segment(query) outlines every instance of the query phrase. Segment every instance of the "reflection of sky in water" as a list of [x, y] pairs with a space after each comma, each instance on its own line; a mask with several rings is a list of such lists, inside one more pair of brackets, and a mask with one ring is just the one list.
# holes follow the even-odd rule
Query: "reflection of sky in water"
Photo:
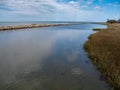
[[[0, 90], [7, 90], [5, 89], [14, 90], [94, 90], [108, 90], [107, 86], [104, 82], [99, 80], [99, 75], [97, 71], [94, 68], [89, 61], [86, 54], [83, 49], [83, 45], [89, 35], [90, 34], [94, 32], [90, 30], [79, 30], [78, 28], [81, 26], [77, 26], [77, 29], [68, 29], [72, 26], [65, 26], [63, 27], [55, 27], [41, 28], [40, 30], [37, 28], [33, 30], [24, 30], [0, 32]], [[7, 88], [6, 86], [7, 83]]]

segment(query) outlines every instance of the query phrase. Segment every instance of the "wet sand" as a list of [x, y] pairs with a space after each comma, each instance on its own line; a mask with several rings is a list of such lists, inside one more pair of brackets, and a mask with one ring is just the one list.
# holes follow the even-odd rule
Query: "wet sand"
[[85, 46], [86, 51], [87, 51], [89, 56], [93, 62], [97, 67], [103, 75], [104, 78], [108, 80], [108, 81], [114, 88], [114, 90], [120, 90], [120, 24], [108, 24], [108, 28], [105, 30], [99, 30], [101, 31], [95, 33], [91, 35], [90, 34], [88, 41], [86, 42], [84, 48]]

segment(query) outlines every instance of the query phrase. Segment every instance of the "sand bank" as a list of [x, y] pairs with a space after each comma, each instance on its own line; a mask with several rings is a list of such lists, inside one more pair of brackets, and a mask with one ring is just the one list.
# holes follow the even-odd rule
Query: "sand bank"
[[32, 28], [45, 27], [56, 26], [60, 26], [71, 25], [73, 24], [29, 24], [27, 25], [23, 25], [9, 26], [2, 26], [0, 27], [0, 31], [7, 30], [12, 30], [19, 29]]

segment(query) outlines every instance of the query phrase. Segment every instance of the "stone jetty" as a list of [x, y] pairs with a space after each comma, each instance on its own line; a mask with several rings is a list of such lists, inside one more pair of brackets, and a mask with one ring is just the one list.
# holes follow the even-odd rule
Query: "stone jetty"
[[28, 25], [23, 25], [9, 26], [0, 26], [0, 31], [9, 30], [15, 30], [19, 29], [32, 28], [44, 27], [57, 26], [61, 26], [72, 25], [74, 24], [26, 24]]

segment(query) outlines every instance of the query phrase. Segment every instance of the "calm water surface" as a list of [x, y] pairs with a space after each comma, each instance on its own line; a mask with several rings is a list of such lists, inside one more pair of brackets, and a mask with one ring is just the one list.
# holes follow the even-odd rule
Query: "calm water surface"
[[51, 27], [26, 29], [13, 31], [1, 31], [0, 34], [0, 90], [110, 90], [110, 88], [106, 82], [100, 78], [100, 73], [96, 70], [95, 66], [91, 63], [86, 53], [83, 48], [83, 46], [88, 37], [91, 33], [95, 33], [91, 30], [94, 27], [104, 27], [106, 26], [87, 24], [81, 24], [79, 25], [67, 26]]

